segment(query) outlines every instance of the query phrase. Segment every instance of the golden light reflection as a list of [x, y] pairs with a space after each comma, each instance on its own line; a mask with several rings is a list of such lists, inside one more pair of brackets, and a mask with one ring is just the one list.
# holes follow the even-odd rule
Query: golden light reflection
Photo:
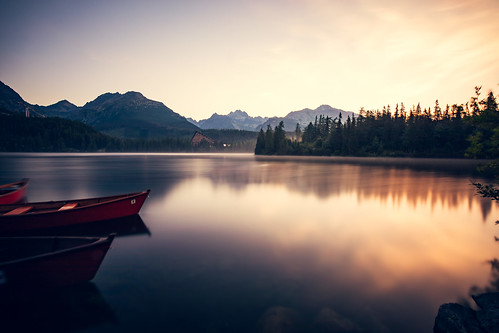
[[492, 205], [492, 201], [478, 198], [470, 185], [471, 180], [459, 176], [460, 182], [456, 182], [456, 177], [441, 174], [434, 172], [419, 172], [406, 168], [392, 168], [345, 164], [332, 164], [289, 162], [275, 163], [264, 162], [253, 164], [249, 164], [245, 167], [235, 167], [232, 160], [225, 160], [221, 163], [213, 163], [205, 173], [205, 177], [210, 179], [214, 184], [227, 184], [233, 187], [244, 187], [249, 184], [282, 185], [291, 191], [306, 194], [314, 194], [321, 199], [354, 192], [358, 201], [368, 200], [372, 198], [382, 203], [390, 201], [390, 205], [395, 206], [404, 199], [415, 208], [420, 204], [426, 205], [428, 203], [433, 207], [440, 205], [446, 207], [455, 207], [464, 203], [480, 205], [484, 220], [489, 215]]
[[231, 161], [222, 160], [216, 163], [211, 161], [200, 168], [195, 177], [183, 181], [172, 193], [152, 203], [148, 210], [150, 214], [168, 216], [167, 221], [151, 233], [176, 230], [195, 230], [207, 233], [221, 233], [267, 249], [267, 260], [274, 262], [284, 274], [297, 278], [305, 272], [316, 271], [318, 276], [330, 276], [331, 280], [318, 282], [314, 289], [331, 288], [332, 284], [349, 285], [353, 283], [367, 295], [392, 292], [400, 288], [433, 288], [437, 299], [445, 290], [464, 294], [472, 284], [486, 284], [490, 267], [483, 263], [498, 254], [494, 242], [494, 218], [498, 216], [499, 210], [474, 194], [474, 190], [465, 178], [427, 172], [348, 165], [338, 165], [295, 163], [248, 164], [241, 168], [234, 168]]

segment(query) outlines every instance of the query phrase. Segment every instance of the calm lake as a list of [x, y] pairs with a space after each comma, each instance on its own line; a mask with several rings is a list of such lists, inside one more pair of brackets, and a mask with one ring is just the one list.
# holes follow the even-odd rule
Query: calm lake
[[494, 223], [499, 217], [498, 204], [477, 196], [471, 184], [473, 167], [459, 161], [436, 160], [261, 157], [245, 154], [1, 154], [0, 159], [0, 184], [30, 177], [28, 201], [46, 201], [110, 195], [152, 189], [135, 226], [116, 238], [93, 281], [86, 285], [27, 296], [19, 296], [19, 311], [2, 319], [4, 324], [46, 328], [52, 331], [113, 332], [431, 332], [439, 304], [468, 299], [471, 287], [485, 288], [491, 281], [491, 266], [486, 262], [498, 256], [499, 249], [494, 237], [499, 231]]

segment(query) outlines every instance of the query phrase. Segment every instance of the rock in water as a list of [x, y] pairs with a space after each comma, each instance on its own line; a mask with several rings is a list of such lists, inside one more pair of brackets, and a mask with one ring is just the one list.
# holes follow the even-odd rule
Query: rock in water
[[441, 305], [438, 312], [433, 329], [434, 333], [499, 333], [499, 291], [492, 293], [487, 293], [472, 296], [475, 302], [480, 308], [477, 312], [472, 309], [455, 303], [450, 303]]
[[477, 313], [477, 318], [480, 325], [486, 332], [491, 333], [499, 333], [499, 291], [494, 293], [487, 293], [475, 296], [473, 296], [474, 302], [481, 308]]

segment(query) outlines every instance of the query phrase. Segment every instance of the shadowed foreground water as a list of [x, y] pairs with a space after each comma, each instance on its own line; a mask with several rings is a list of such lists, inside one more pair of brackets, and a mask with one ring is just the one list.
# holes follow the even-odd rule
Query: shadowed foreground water
[[[33, 295], [36, 305], [45, 304], [48, 310], [60, 308], [60, 299], [74, 299], [71, 309], [93, 315], [86, 297], [99, 300], [98, 308], [105, 308], [96, 319], [78, 327], [75, 323], [81, 316], [66, 314], [64, 320], [48, 316], [43, 319], [29, 311], [4, 319], [10, 326], [15, 320], [33, 323], [40, 320], [59, 331], [115, 332], [430, 332], [439, 304], [465, 298], [472, 286], [486, 286], [490, 281], [490, 261], [497, 253], [494, 222], [499, 216], [496, 204], [475, 195], [467, 169], [456, 162], [437, 161], [432, 165], [401, 159], [391, 161], [369, 160], [367, 164], [352, 159], [258, 158], [251, 155], [123, 154], [13, 154], [0, 156], [0, 182], [30, 177], [29, 201], [39, 201], [107, 195], [151, 189], [151, 194], [140, 214], [139, 226], [116, 239], [90, 287], [59, 292], [55, 300], [42, 293]], [[20, 310], [27, 295], [10, 295]]]

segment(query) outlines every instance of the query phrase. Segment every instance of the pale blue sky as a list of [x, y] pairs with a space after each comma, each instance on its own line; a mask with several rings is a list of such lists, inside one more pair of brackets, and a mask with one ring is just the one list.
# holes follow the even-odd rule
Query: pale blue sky
[[335, 1], [331, 0], [221, 0], [147, 1], [119, 0], [100, 1], [48, 0], [44, 1], [2, 0], [0, 4], [0, 80], [14, 89], [27, 101], [34, 104], [47, 105], [66, 99], [79, 106], [106, 92], [140, 91], [148, 98], [162, 102], [181, 115], [198, 119], [208, 118], [213, 113], [226, 114], [239, 108], [254, 116], [283, 116], [289, 112], [307, 107], [312, 108], [325, 104], [355, 112], [362, 108], [373, 109], [402, 102], [408, 107], [419, 102], [423, 107], [432, 106], [438, 98], [441, 105], [467, 102], [474, 93], [474, 85], [483, 85], [484, 94], [489, 90], [498, 91], [499, 75], [499, 19], [499, 0], [420, 0], [416, 1], [372, 0]]

